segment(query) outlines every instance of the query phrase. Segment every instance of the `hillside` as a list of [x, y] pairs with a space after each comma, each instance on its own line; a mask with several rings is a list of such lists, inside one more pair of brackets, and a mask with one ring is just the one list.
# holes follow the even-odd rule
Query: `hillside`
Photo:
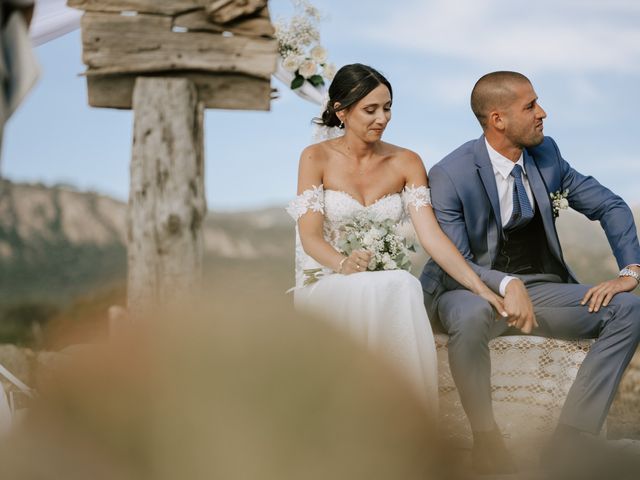
[[125, 218], [122, 204], [112, 199], [92, 193], [81, 193], [65, 187], [51, 188], [40, 185], [14, 184], [5, 180], [0, 183], [0, 302], [4, 304], [24, 300], [49, 301], [56, 304], [63, 303], [77, 295], [121, 277], [124, 273], [126, 254], [124, 246]]
[[[15, 184], [5, 180], [0, 182], [0, 305], [25, 300], [39, 300], [62, 304], [75, 297], [114, 282], [121, 282], [126, 276], [126, 204], [91, 192], [80, 192], [67, 187], [48, 187], [41, 185]], [[292, 221], [279, 209], [268, 209], [260, 211], [230, 214], [210, 213], [205, 223], [205, 241], [208, 265], [213, 258], [226, 265], [230, 261], [260, 263], [266, 259], [281, 259], [286, 262], [293, 245]]]

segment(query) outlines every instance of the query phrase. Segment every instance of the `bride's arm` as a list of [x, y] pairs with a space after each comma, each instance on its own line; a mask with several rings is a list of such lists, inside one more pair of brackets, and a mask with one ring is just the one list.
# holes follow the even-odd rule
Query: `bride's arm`
[[323, 227], [324, 215], [320, 212], [315, 212], [309, 211], [301, 217], [298, 222], [298, 226], [300, 238], [304, 251], [319, 263], [337, 272], [341, 272], [344, 268], [343, 261], [346, 257], [335, 250], [323, 237]]
[[[430, 204], [425, 205], [414, 202], [410, 202], [407, 206], [416, 234], [421, 245], [436, 263], [448, 274], [460, 284], [472, 292], [481, 296], [491, 302], [498, 311], [505, 316], [504, 309], [501, 298], [488, 287], [472, 269], [454, 244], [446, 235], [441, 228]], [[422, 162], [416, 154], [414, 159], [408, 163], [406, 181], [409, 188], [421, 186], [428, 187], [428, 179]]]
[[[364, 270], [369, 261], [369, 254], [365, 252], [354, 252], [348, 258], [334, 249], [325, 239], [323, 234], [324, 212], [321, 205], [316, 205], [316, 209], [309, 209], [298, 218], [298, 229], [301, 242], [305, 252], [320, 264], [340, 273], [348, 274], [358, 271], [356, 265], [361, 264]], [[323, 184], [324, 160], [317, 150], [317, 146], [309, 146], [302, 152], [299, 165], [298, 196]]]
[[477, 294], [488, 288], [471, 268], [455, 246], [441, 229], [431, 206], [424, 206], [420, 207], [408, 206], [413, 225], [420, 243], [425, 250], [442, 269], [467, 289]]

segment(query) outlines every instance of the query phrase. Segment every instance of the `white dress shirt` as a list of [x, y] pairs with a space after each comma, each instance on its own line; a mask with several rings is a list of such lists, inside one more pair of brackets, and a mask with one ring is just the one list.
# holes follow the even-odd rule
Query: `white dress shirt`
[[[520, 165], [523, 171], [522, 180], [528, 198], [533, 209], [535, 210], [534, 200], [528, 180], [524, 165], [522, 152], [519, 158], [515, 163], [498, 152], [493, 148], [485, 138], [485, 142], [494, 173], [495, 177], [500, 208], [501, 216], [501, 221], [503, 228], [510, 221], [513, 211], [513, 191], [515, 180], [510, 174], [516, 164]], [[501, 282], [499, 287], [501, 296], [504, 296], [507, 284], [516, 277], [506, 276]]]
[[519, 159], [515, 163], [504, 156], [491, 147], [485, 138], [485, 141], [495, 177], [500, 207], [502, 227], [506, 226], [511, 218], [513, 211], [513, 191], [515, 180], [510, 174], [516, 164], [520, 165], [523, 171], [522, 180], [531, 205], [534, 209], [534, 200], [528, 180], [523, 160], [523, 154], [521, 154]]

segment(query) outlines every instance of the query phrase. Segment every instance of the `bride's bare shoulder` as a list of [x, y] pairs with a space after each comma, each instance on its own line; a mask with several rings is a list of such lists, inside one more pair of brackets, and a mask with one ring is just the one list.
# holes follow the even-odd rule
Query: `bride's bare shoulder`
[[310, 176], [316, 178], [323, 178], [325, 169], [330, 153], [328, 146], [326, 145], [327, 141], [318, 143], [307, 146], [301, 153], [299, 164], [299, 173], [303, 176]]
[[301, 162], [324, 163], [330, 156], [336, 152], [335, 143], [335, 139], [330, 139], [307, 146], [301, 153]]
[[391, 156], [394, 168], [405, 180], [405, 184], [412, 184], [419, 185], [426, 184], [427, 180], [426, 171], [424, 164], [420, 156], [415, 152], [406, 148], [388, 144], [391, 152], [393, 152]]
[[415, 152], [409, 149], [395, 145], [387, 143], [385, 143], [385, 147], [387, 150], [389, 155], [397, 162], [405, 165], [409, 164], [409, 165], [418, 163], [422, 164], [422, 160], [420, 156]]

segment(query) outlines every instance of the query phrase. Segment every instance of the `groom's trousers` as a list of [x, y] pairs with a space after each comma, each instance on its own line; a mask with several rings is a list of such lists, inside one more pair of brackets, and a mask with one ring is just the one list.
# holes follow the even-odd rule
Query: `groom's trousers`
[[[539, 274], [518, 276], [524, 281], [533, 304], [538, 326], [531, 335], [562, 339], [596, 339], [580, 368], [563, 407], [559, 422], [596, 435], [602, 427], [622, 376], [636, 350], [640, 337], [640, 299], [631, 293], [621, 293], [615, 296], [607, 307], [601, 307], [599, 311], [590, 313], [587, 305], [580, 305], [581, 300], [591, 286], [561, 283], [560, 278], [554, 275]], [[488, 302], [467, 290], [452, 290], [442, 293], [430, 307], [437, 309], [437, 315], [450, 337], [448, 346], [450, 367], [465, 411], [475, 432], [488, 431], [495, 427], [491, 398], [491, 368], [488, 342], [495, 337], [506, 334], [523, 334], [518, 330], [508, 326], [504, 319], [500, 319]]]

